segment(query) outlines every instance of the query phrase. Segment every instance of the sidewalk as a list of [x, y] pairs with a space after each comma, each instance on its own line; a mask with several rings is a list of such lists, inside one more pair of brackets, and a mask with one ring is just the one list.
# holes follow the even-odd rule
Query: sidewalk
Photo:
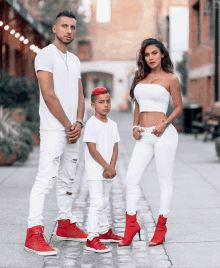
[[[219, 233], [220, 219], [220, 182], [219, 178], [220, 162], [216, 156], [213, 142], [203, 143], [200, 137], [196, 142], [191, 135], [180, 134], [174, 174], [174, 192], [171, 209], [167, 224], [168, 230], [165, 244], [152, 248], [148, 247], [148, 243], [153, 234], [155, 223], [158, 217], [159, 201], [159, 187], [154, 160], [144, 175], [141, 184], [143, 194], [139, 203], [138, 212], [138, 220], [141, 225], [141, 242], [136, 235], [131, 247], [118, 248], [115, 244], [109, 244], [112, 250], [109, 254], [97, 254], [85, 250], [85, 244], [72, 241], [57, 241], [54, 235], [55, 225], [53, 221], [57, 215], [57, 208], [54, 188], [46, 198], [45, 207], [45, 233], [51, 245], [59, 249], [59, 254], [54, 257], [42, 257], [24, 251], [23, 249], [26, 232], [30, 191], [36, 175], [38, 162], [38, 148], [36, 147], [28, 162], [24, 166], [14, 165], [10, 167], [0, 167], [0, 268], [27, 268], [34, 267], [39, 268], [43, 267], [47, 268], [58, 267], [66, 268], [73, 267], [82, 268], [103, 267], [107, 268], [114, 267], [119, 268], [123, 267], [156, 268], [164, 267], [185, 268], [209, 268], [220, 267], [220, 237]], [[125, 176], [128, 164], [135, 141], [132, 137], [131, 127], [133, 119], [131, 114], [125, 113], [116, 114], [114, 112], [108, 116], [117, 122], [121, 138], [117, 168], [118, 174], [114, 181], [109, 210], [109, 219], [116, 233], [123, 234], [125, 222]], [[88, 207], [88, 192], [87, 183], [84, 179], [83, 149], [80, 154], [81, 160], [79, 166], [73, 196], [74, 211], [82, 228], [86, 230]]]

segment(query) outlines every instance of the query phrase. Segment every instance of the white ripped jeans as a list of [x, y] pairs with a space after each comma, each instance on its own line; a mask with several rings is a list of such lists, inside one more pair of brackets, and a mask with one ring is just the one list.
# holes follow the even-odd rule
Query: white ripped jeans
[[67, 137], [65, 132], [57, 131], [40, 131], [40, 153], [38, 173], [30, 195], [30, 202], [28, 222], [28, 228], [38, 225], [42, 225], [45, 196], [53, 186], [55, 177], [57, 177], [57, 186], [56, 190], [58, 209], [58, 219], [70, 219], [71, 222], [76, 222], [76, 217], [72, 213], [72, 195], [67, 195], [67, 192], [72, 193], [72, 189], [76, 173], [76, 166], [78, 161], [79, 143], [71, 144], [67, 144]]
[[113, 180], [111, 179], [107, 179], [103, 180], [88, 180], [89, 191], [90, 195], [90, 204], [88, 216], [88, 222], [87, 226], [88, 238], [90, 241], [95, 237], [99, 236], [99, 234], [104, 234], [109, 230], [110, 226], [108, 220], [108, 212], [107, 208], [109, 203], [109, 197], [112, 186]]
[[173, 179], [172, 177], [175, 155], [178, 143], [178, 134], [174, 126], [171, 123], [166, 129], [163, 134], [159, 137], [158, 137], [150, 132], [156, 127], [142, 128], [145, 132], [141, 132], [142, 138], [139, 140], [137, 140], [131, 157], [128, 169], [126, 178], [127, 182], [127, 212], [130, 216], [136, 214], [137, 210], [137, 204], [139, 200], [140, 194], [139, 182], [145, 170], [149, 165], [154, 156], [155, 158], [157, 173], [159, 178], [160, 188], [160, 208], [159, 213], [166, 217], [169, 211], [172, 196], [173, 188]]

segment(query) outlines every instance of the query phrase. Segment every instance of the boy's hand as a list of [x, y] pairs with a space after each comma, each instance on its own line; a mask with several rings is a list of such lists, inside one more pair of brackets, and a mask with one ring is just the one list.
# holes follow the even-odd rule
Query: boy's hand
[[109, 177], [105, 169], [103, 172], [103, 177], [107, 179], [109, 179]]
[[116, 172], [115, 168], [109, 165], [105, 170], [108, 177], [109, 178], [111, 179], [115, 177], [116, 176]]

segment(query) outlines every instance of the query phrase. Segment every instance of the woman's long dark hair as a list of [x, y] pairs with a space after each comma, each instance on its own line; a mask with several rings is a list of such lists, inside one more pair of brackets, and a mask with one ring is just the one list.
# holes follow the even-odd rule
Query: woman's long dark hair
[[145, 50], [148, 45], [154, 45], [158, 47], [164, 56], [161, 61], [162, 68], [165, 72], [170, 73], [174, 73], [173, 68], [174, 70], [173, 64], [170, 58], [169, 53], [161, 41], [160, 41], [156, 39], [150, 38], [144, 40], [141, 45], [141, 49], [139, 51], [137, 61], [138, 70], [135, 73], [135, 74], [131, 87], [130, 92], [130, 96], [133, 100], [134, 98], [134, 89], [137, 84], [142, 80], [150, 73], [151, 69], [148, 65], [145, 60]]

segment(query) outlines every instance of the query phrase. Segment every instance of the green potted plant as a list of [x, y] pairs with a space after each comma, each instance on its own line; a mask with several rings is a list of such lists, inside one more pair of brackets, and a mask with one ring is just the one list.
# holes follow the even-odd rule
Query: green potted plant
[[20, 122], [16, 122], [12, 120], [10, 110], [5, 113], [3, 112], [3, 108], [1, 105], [0, 110], [0, 165], [4, 165], [11, 164], [16, 160], [24, 162], [28, 159], [30, 153], [33, 149], [34, 143], [32, 133], [29, 129], [25, 127], [21, 127]]

